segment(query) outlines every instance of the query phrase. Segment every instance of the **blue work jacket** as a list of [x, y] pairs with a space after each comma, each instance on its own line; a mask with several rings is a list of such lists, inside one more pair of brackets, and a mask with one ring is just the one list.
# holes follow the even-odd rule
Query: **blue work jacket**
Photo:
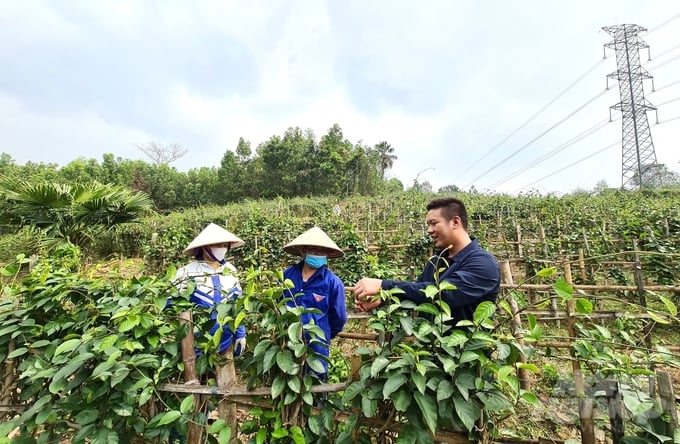
[[[307, 313], [302, 316], [302, 324], [308, 324], [312, 321], [324, 331], [325, 337], [325, 344], [312, 344], [311, 348], [316, 352], [325, 356], [329, 356], [329, 342], [343, 329], [347, 319], [344, 284], [336, 275], [325, 266], [318, 269], [305, 283], [302, 277], [303, 260], [297, 264], [289, 266], [284, 272], [284, 278], [292, 281], [294, 288], [286, 290], [286, 297], [292, 298], [286, 305], [293, 306], [300, 306], [319, 309], [321, 313]], [[327, 363], [324, 361], [324, 367], [327, 372]]]

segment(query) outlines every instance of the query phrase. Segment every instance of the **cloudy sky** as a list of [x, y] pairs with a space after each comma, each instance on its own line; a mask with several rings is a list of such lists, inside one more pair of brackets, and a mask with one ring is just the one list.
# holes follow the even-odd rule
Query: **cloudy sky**
[[611, 186], [621, 185], [621, 113], [613, 111], [614, 122], [609, 123], [609, 107], [621, 101], [616, 80], [606, 89], [606, 75], [617, 70], [614, 52], [602, 46], [613, 39], [601, 27], [633, 23], [649, 29], [640, 36], [650, 45], [652, 60], [642, 51], [643, 65], [654, 78], [655, 92], [650, 81], [645, 82], [645, 96], [659, 111], [648, 115], [657, 159], [680, 171], [680, 4], [677, 0], [557, 1], [534, 0], [436, 1], [369, 0], [113, 1], [68, 1], [0, 0], [0, 152], [8, 153], [20, 165], [28, 161], [66, 164], [79, 157], [101, 161], [104, 152], [124, 158], [148, 160], [136, 145], [151, 141], [182, 145], [189, 153], [173, 165], [180, 169], [219, 165], [222, 155], [243, 137], [254, 146], [292, 126], [312, 129], [319, 138], [336, 122], [349, 140], [372, 145], [384, 140], [392, 144], [398, 157], [390, 173], [408, 186], [416, 179], [429, 181], [435, 189], [448, 184], [494, 192], [568, 192], [577, 188], [591, 189], [603, 179]]

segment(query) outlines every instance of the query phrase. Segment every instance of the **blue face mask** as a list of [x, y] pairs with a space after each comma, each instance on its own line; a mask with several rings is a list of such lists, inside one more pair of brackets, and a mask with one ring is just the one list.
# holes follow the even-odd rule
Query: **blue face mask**
[[327, 263], [327, 256], [323, 255], [323, 256], [308, 254], [306, 254], [305, 259], [305, 263], [312, 268], [317, 269], [321, 267]]

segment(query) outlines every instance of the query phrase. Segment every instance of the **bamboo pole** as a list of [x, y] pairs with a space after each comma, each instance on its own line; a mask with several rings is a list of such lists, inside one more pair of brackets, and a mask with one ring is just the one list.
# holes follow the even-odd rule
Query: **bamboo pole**
[[[515, 337], [522, 348], [524, 347], [524, 337], [521, 331], [521, 320], [517, 303], [511, 293], [506, 295], [513, 314], [511, 322], [511, 328], [513, 336]], [[519, 368], [517, 371], [517, 376], [519, 380], [521, 388], [530, 392], [531, 383], [530, 374], [526, 368]], [[514, 284], [509, 261], [505, 260], [500, 263], [501, 273], [501, 281], [507, 284]], [[526, 363], [526, 356], [523, 352], [518, 359], [522, 363]]]
[[678, 413], [676, 407], [676, 400], [674, 392], [673, 383], [669, 373], [659, 371], [657, 374], [657, 378], [659, 390], [659, 395], [661, 402], [661, 406], [664, 413], [669, 419], [666, 425], [666, 436], [673, 437], [678, 429]]
[[[227, 390], [235, 385], [237, 381], [234, 363], [233, 350], [233, 345], [221, 356], [226, 362], [217, 368], [216, 375], [217, 384], [220, 389]], [[218, 407], [218, 414], [220, 419], [224, 420], [227, 425], [231, 428], [231, 438], [230, 442], [234, 443], [237, 442], [238, 430], [238, 423], [236, 413], [236, 403], [230, 401], [226, 398], [222, 398], [219, 402]]]
[[[572, 368], [574, 377], [576, 396], [581, 397], [585, 394], [583, 376], [579, 359], [572, 359]], [[577, 339], [574, 325], [575, 323], [575, 318], [571, 315], [575, 310], [573, 297], [566, 302], [567, 310], [567, 318], [566, 322], [567, 326], [567, 330], [570, 338], [575, 341]], [[566, 263], [564, 267], [564, 274], [565, 280], [568, 284], [572, 285], [572, 277], [570, 264]], [[573, 350], [571, 350], [572, 357], [576, 358]]]
[[604, 380], [605, 390], [607, 400], [609, 417], [612, 434], [612, 440], [613, 444], [620, 444], [624, 436], [623, 411], [623, 407], [618, 382], [613, 380]]
[[593, 416], [593, 400], [589, 398], [582, 398], [579, 402], [579, 414], [581, 426], [581, 430], [582, 444], [596, 444], [595, 438]]
[[[200, 383], [197, 377], [195, 364], [196, 358], [194, 342], [192, 311], [184, 311], [180, 313], [179, 320], [181, 326], [188, 325], [188, 332], [181, 342], [181, 354], [184, 367], [185, 386], [196, 386]], [[195, 421], [191, 421], [188, 425], [187, 430], [187, 444], [200, 444], [202, 439], [203, 426]], [[202, 400], [201, 396], [196, 396], [194, 402], [194, 412], [200, 412], [202, 404]]]

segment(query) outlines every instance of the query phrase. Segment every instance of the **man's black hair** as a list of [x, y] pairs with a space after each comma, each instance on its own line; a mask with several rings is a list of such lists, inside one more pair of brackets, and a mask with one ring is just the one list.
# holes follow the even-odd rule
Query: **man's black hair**
[[428, 211], [436, 209], [442, 209], [441, 213], [447, 220], [451, 220], [456, 216], [458, 216], [465, 231], [468, 231], [468, 217], [466, 208], [464, 204], [460, 199], [454, 198], [435, 198], [428, 203], [426, 207]]

